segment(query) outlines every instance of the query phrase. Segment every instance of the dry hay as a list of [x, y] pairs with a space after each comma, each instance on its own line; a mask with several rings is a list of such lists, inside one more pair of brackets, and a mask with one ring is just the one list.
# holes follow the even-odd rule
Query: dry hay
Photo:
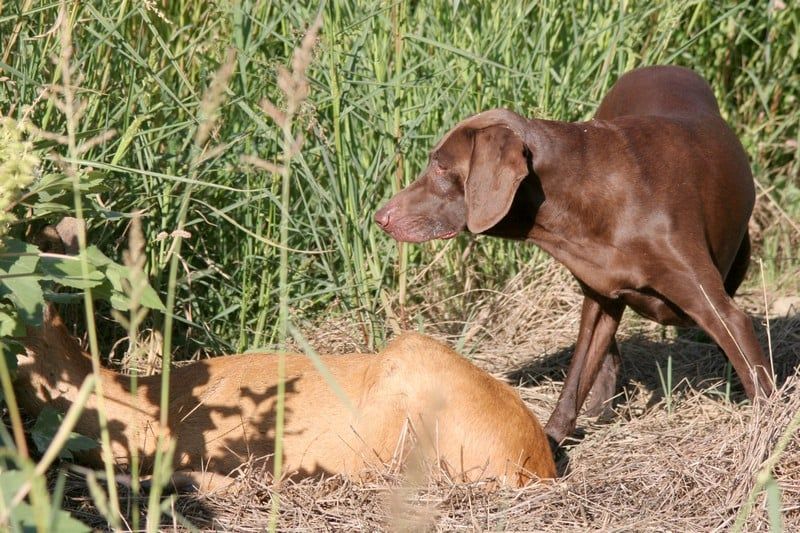
[[[400, 478], [387, 476], [368, 484], [356, 484], [340, 478], [283, 485], [280, 494], [280, 528], [286, 530], [378, 530], [382, 529], [451, 531], [459, 529], [549, 531], [600, 529], [705, 531], [730, 528], [741, 505], [747, 500], [754, 484], [754, 474], [768, 456], [792, 416], [800, 409], [799, 377], [795, 376], [786, 384], [783, 400], [764, 403], [755, 409], [736, 407], [697, 393], [680, 400], [671, 415], [663, 409], [653, 409], [639, 418], [590, 429], [586, 437], [568, 450], [570, 472], [560, 480], [519, 490], [485, 491], [480, 484], [460, 485], [442, 481], [411, 487]], [[255, 477], [243, 481], [235, 500], [225, 497], [208, 497], [205, 504], [213, 517], [205, 526], [236, 531], [262, 531], [274, 496], [270, 485]], [[786, 530], [796, 529], [800, 524], [800, 446], [795, 438], [774, 469], [781, 489]], [[767, 530], [766, 512], [762, 497], [746, 523], [746, 530]]]
[[[559, 466], [566, 475], [558, 480], [518, 490], [485, 491], [482, 484], [462, 485], [441, 479], [414, 484], [398, 475], [383, 475], [360, 485], [338, 477], [320, 481], [286, 482], [280, 489], [279, 527], [284, 530], [524, 530], [528, 531], [641, 530], [705, 531], [731, 528], [743, 504], [751, 497], [757, 474], [800, 409], [800, 375], [795, 370], [800, 362], [800, 313], [789, 316], [773, 316], [770, 321], [771, 342], [781, 391], [778, 396], [753, 407], [743, 401], [738, 383], [727, 384], [725, 358], [702, 332], [662, 327], [626, 314], [619, 337], [623, 357], [624, 391], [615, 405], [617, 415], [606, 423], [580, 418], [579, 439], [564, 449]], [[464, 336], [454, 339], [448, 326], [440, 327], [438, 336], [463, 345], [463, 349], [477, 364], [518, 385], [523, 398], [544, 421], [554, 406], [574, 341], [581, 296], [566, 272], [553, 263], [525, 269], [503, 290], [484, 301], [485, 310], [463, 329]], [[275, 490], [262, 474], [240, 480], [236, 496], [212, 496], [202, 499], [207, 513], [204, 527], [240, 531], [262, 531], [267, 521]], [[800, 530], [800, 440], [796, 431], [772, 470], [780, 488], [785, 530]], [[739, 300], [753, 315], [765, 347], [763, 293], [753, 290]], [[769, 529], [765, 495], [760, 492], [744, 530], [755, 531]], [[671, 359], [673, 393], [666, 395], [658, 371], [664, 375]]]
[[[754, 407], [744, 401], [738, 382], [726, 383], [726, 362], [720, 351], [699, 330], [664, 328], [626, 313], [618, 338], [623, 357], [623, 392], [615, 403], [616, 416], [605, 422], [579, 418], [578, 438], [559, 455], [560, 479], [517, 490], [486, 491], [484, 484], [455, 484], [441, 477], [414, 482], [396, 473], [376, 475], [372, 481], [358, 484], [340, 477], [281, 484], [279, 528], [286, 531], [366, 530], [448, 531], [463, 530], [568, 531], [601, 530], [671, 530], [690, 531], [729, 530], [754, 489], [757, 475], [800, 408], [800, 312], [791, 309], [788, 316], [770, 316], [770, 337], [781, 394]], [[575, 338], [581, 297], [574, 282], [562, 268], [552, 263], [524, 269], [500, 292], [484, 297], [482, 311], [455, 336], [450, 323], [434, 328], [435, 316], [426, 317], [426, 332], [462, 346], [462, 352], [494, 374], [519, 386], [520, 394], [543, 421], [554, 407]], [[255, 467], [238, 481], [234, 493], [202, 497], [180, 496], [174, 505], [177, 511], [201, 529], [241, 531], [265, 531], [275, 491], [268, 474]], [[779, 489], [785, 530], [800, 530], [800, 439], [795, 431], [773, 468]], [[341, 322], [334, 328], [320, 328], [308, 339], [320, 352], [333, 345], [347, 352], [359, 346], [363, 328], [349, 329]], [[753, 316], [763, 346], [767, 346], [763, 292], [753, 289], [737, 299]], [[743, 529], [750, 531], [769, 530], [766, 497], [760, 491]], [[796, 279], [790, 276], [790, 285], [766, 294], [770, 302], [796, 295]], [[660, 378], [672, 364], [672, 393], [667, 394]]]

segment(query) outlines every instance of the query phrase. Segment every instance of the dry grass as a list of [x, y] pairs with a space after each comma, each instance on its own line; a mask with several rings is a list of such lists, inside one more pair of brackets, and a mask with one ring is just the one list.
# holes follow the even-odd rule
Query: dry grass
[[[414, 485], [395, 474], [378, 476], [369, 483], [357, 484], [338, 477], [282, 485], [279, 527], [284, 530], [525, 530], [548, 531], [621, 530], [666, 530], [699, 531], [730, 529], [738, 512], [753, 490], [756, 475], [800, 407], [800, 313], [770, 317], [770, 332], [781, 394], [756, 406], [735, 403], [744, 399], [736, 382], [729, 402], [726, 398], [726, 360], [701, 332], [661, 327], [627, 314], [618, 337], [624, 360], [623, 375], [624, 391], [615, 406], [617, 416], [604, 423], [583, 418], [579, 420], [579, 438], [564, 450], [559, 465], [565, 475], [557, 481], [518, 490], [485, 491], [481, 484], [454, 484], [442, 479]], [[484, 310], [466, 329], [464, 350], [480, 366], [516, 384], [529, 406], [545, 421], [555, 403], [575, 335], [581, 297], [569, 275], [553, 263], [532, 272], [524, 268], [503, 291], [483, 298]], [[178, 499], [176, 509], [200, 528], [240, 531], [263, 531], [274, 494], [268, 475], [255, 467], [237, 483], [237, 493], [203, 498], [184, 496]], [[800, 529], [800, 439], [795, 434], [774, 470], [781, 494], [785, 530]], [[327, 351], [349, 351], [362, 345], [363, 330], [345, 321], [331, 320], [308, 330], [315, 348]], [[765, 347], [764, 294], [753, 289], [738, 300], [753, 316]], [[745, 525], [747, 531], [769, 530], [763, 493]], [[673, 358], [673, 388], [669, 410], [656, 366], [666, 369], [667, 358]], [[797, 294], [794, 276], [767, 295], [769, 300]], [[450, 321], [431, 333], [456, 343]], [[435, 316], [427, 316], [426, 324], [435, 323]]]
[[[361, 486], [336, 478], [327, 481], [293, 484], [283, 488], [281, 527], [287, 530], [372, 530], [388, 528], [443, 531], [473, 529], [556, 531], [598, 529], [704, 531], [729, 528], [753, 485], [753, 475], [800, 404], [796, 375], [785, 390], [786, 399], [750, 409], [726, 405], [697, 393], [683, 399], [672, 416], [656, 408], [632, 420], [590, 429], [583, 441], [569, 449], [570, 473], [555, 483], [487, 494], [480, 485], [454, 485], [441, 482], [410, 491], [398, 478], [389, 477]], [[233, 505], [229, 498], [208, 498], [205, 509], [214, 517], [207, 525], [236, 531], [259, 531], [269, 506], [270, 486], [254, 478], [244, 481]], [[783, 492], [784, 517], [787, 530], [795, 530], [800, 524], [800, 447], [795, 440], [780, 462], [776, 473]], [[756, 507], [747, 524], [746, 530], [767, 530], [764, 505]]]

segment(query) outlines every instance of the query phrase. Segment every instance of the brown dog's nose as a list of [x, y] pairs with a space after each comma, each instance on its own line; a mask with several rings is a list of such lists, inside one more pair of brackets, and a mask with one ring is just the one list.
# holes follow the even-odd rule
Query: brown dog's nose
[[382, 228], [386, 228], [388, 226], [390, 219], [388, 205], [384, 206], [375, 213], [374, 219], [377, 224]]

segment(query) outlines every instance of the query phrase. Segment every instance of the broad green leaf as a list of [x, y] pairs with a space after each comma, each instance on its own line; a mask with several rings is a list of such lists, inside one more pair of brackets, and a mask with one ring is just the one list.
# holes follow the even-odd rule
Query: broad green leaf
[[95, 440], [75, 432], [71, 432], [65, 448], [71, 452], [77, 452], [95, 449], [99, 447], [99, 443]]
[[[40, 325], [42, 322], [44, 298], [42, 289], [39, 283], [40, 277], [32, 275], [21, 277], [4, 277], [5, 273], [0, 271], [0, 281], [8, 290], [6, 295], [16, 306], [19, 311], [20, 318], [26, 323], [33, 325]], [[13, 276], [13, 272], [8, 274]]]
[[113, 264], [113, 261], [100, 251], [98, 247], [93, 245], [87, 247], [85, 251], [88, 260], [90, 264], [96, 267], [101, 267], [105, 266], [109, 264]]
[[17, 356], [22, 350], [22, 346], [14, 342], [8, 342], [4, 340], [0, 340], [0, 350], [3, 356], [6, 360], [7, 367], [13, 378], [17, 369]]
[[143, 290], [141, 297], [140, 303], [145, 307], [163, 312], [165, 312], [166, 308], [160, 299], [157, 292], [149, 285]]
[[88, 273], [86, 277], [83, 277], [80, 260], [76, 257], [48, 257], [46, 256], [41, 258], [39, 268], [41, 272], [46, 275], [44, 279], [57, 282], [61, 285], [74, 288], [82, 289], [94, 287], [100, 284], [104, 278], [103, 273], [90, 264]]
[[31, 430], [31, 437], [39, 452], [44, 452], [47, 448], [61, 423], [61, 418], [55, 410], [49, 407], [45, 407], [38, 416], [35, 424]]
[[73, 209], [72, 206], [67, 205], [57, 202], [55, 196], [52, 200], [37, 202], [34, 208], [34, 215], [38, 217], [53, 217], [53, 216], [69, 212]]
[[95, 170], [83, 175], [80, 181], [81, 191], [87, 194], [94, 194], [113, 190], [108, 186], [108, 175], [100, 170]]
[[25, 334], [25, 330], [24, 326], [20, 321], [15, 309], [11, 305], [3, 304], [0, 307], [0, 338], [4, 337], [21, 336]]
[[2, 294], [10, 299], [16, 306], [19, 312], [19, 316], [27, 323], [36, 325], [41, 324], [43, 304], [43, 294], [39, 281], [40, 277], [35, 273], [39, 258], [39, 250], [34, 246], [19, 240], [11, 238], [6, 238], [0, 254], [0, 283], [3, 289]]
[[[106, 278], [99, 286], [92, 288], [92, 292], [93, 298], [99, 300], [108, 301], [114, 293], [114, 290], [109, 280]], [[67, 301], [63, 299], [58, 300], [52, 300], [55, 301]], [[65, 297], [61, 294], [61, 298]], [[70, 301], [76, 301], [74, 300], [67, 300]]]
[[[68, 533], [83, 533], [92, 531], [89, 527], [71, 516], [67, 511], [59, 509], [51, 515], [52, 521], [49, 525], [49, 532]], [[37, 532], [36, 524], [34, 516], [34, 510], [31, 505], [23, 501], [12, 510], [10, 519], [25, 533], [33, 533]]]
[[0, 473], [0, 493], [2, 493], [2, 500], [7, 508], [13, 497], [27, 479], [26, 475], [21, 470], [11, 470]]
[[50, 525], [52, 531], [62, 533], [87, 533], [92, 530], [85, 524], [72, 517], [69, 513], [63, 510], [59, 510], [55, 514], [53, 521]]
[[[2, 498], [4, 508], [10, 508], [12, 499], [28, 478], [25, 473], [19, 470], [12, 470], [0, 473], [0, 491]], [[34, 519], [33, 509], [28, 503], [23, 501], [12, 508], [10, 515], [10, 521], [15, 525], [17, 530], [21, 530], [25, 532], [36, 532], [36, 523]]]
[[62, 203], [56, 201], [60, 198], [64, 198], [66, 195], [66, 190], [55, 190], [53, 191], [43, 191], [39, 193], [35, 206], [36, 210], [49, 205], [62, 208], [66, 206]]
[[[63, 420], [63, 415], [49, 407], [45, 407], [38, 416], [35, 424], [31, 431], [31, 436], [37, 448], [40, 452], [44, 452], [52, 441]], [[64, 447], [59, 454], [61, 458], [70, 460], [73, 459], [72, 452], [83, 451], [93, 449], [97, 447], [97, 442], [85, 436], [73, 432], [70, 435]]]
[[[130, 300], [125, 291], [127, 284], [129, 287], [130, 268], [115, 263], [111, 263], [107, 265], [106, 276], [111, 283], [114, 291], [110, 298], [112, 304], [117, 310], [126, 311], [130, 309]], [[140, 304], [145, 307], [162, 311], [166, 310], [157, 293], [149, 284], [142, 292]], [[129, 283], [122, 283], [124, 281]]]
[[35, 246], [14, 238], [8, 237], [4, 238], [0, 247], [0, 270], [10, 272], [13, 268], [16, 274], [31, 273], [35, 272], [39, 257], [39, 249]]
[[106, 270], [106, 276], [111, 283], [114, 291], [122, 293], [124, 289], [122, 282], [123, 278], [128, 278], [128, 270], [126, 267], [113, 263], [108, 263]]
[[119, 292], [115, 292], [110, 296], [109, 300], [114, 309], [121, 311], [130, 311], [130, 299], [123, 293]]
[[72, 179], [64, 174], [60, 173], [45, 173], [31, 186], [31, 191], [37, 194], [41, 194], [45, 191], [52, 192], [61, 190], [64, 191], [72, 188]]
[[[62, 173], [50, 173], [42, 176], [30, 189], [30, 197], [23, 203], [33, 208], [33, 215], [40, 217], [74, 210], [73, 180]], [[108, 187], [105, 181], [105, 174], [99, 171], [95, 171], [80, 175], [79, 188], [83, 194], [90, 194], [107, 191]]]
[[12, 509], [10, 519], [23, 533], [37, 533], [37, 526], [33, 507], [28, 503], [23, 501], [18, 504]]
[[19, 317], [28, 324], [37, 325], [41, 324], [44, 300], [42, 288], [39, 284], [40, 276], [35, 273], [39, 258], [39, 251], [36, 247], [15, 239], [10, 238], [5, 240], [3, 249], [0, 253], [0, 283], [6, 290], [2, 293], [15, 304], [19, 312]]
[[[0, 492], [6, 508], [9, 506], [14, 496], [27, 480], [26, 474], [18, 470], [12, 470], [0, 473]], [[68, 512], [60, 509], [50, 515], [52, 521], [49, 525], [49, 531], [63, 533], [83, 533], [91, 531], [88, 527], [71, 516]], [[33, 506], [23, 501], [15, 506], [12, 510], [10, 519], [18, 528], [25, 532], [37, 532]]]

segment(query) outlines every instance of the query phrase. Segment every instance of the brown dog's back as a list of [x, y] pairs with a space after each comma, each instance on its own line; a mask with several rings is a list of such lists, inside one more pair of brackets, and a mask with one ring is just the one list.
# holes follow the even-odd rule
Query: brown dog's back
[[603, 99], [595, 114], [595, 118], [602, 120], [609, 120], [623, 116], [630, 115], [686, 116], [695, 117], [709, 113], [719, 115], [719, 108], [711, 88], [705, 80], [692, 70], [676, 66], [664, 65], [640, 68], [627, 73], [618, 80]]

